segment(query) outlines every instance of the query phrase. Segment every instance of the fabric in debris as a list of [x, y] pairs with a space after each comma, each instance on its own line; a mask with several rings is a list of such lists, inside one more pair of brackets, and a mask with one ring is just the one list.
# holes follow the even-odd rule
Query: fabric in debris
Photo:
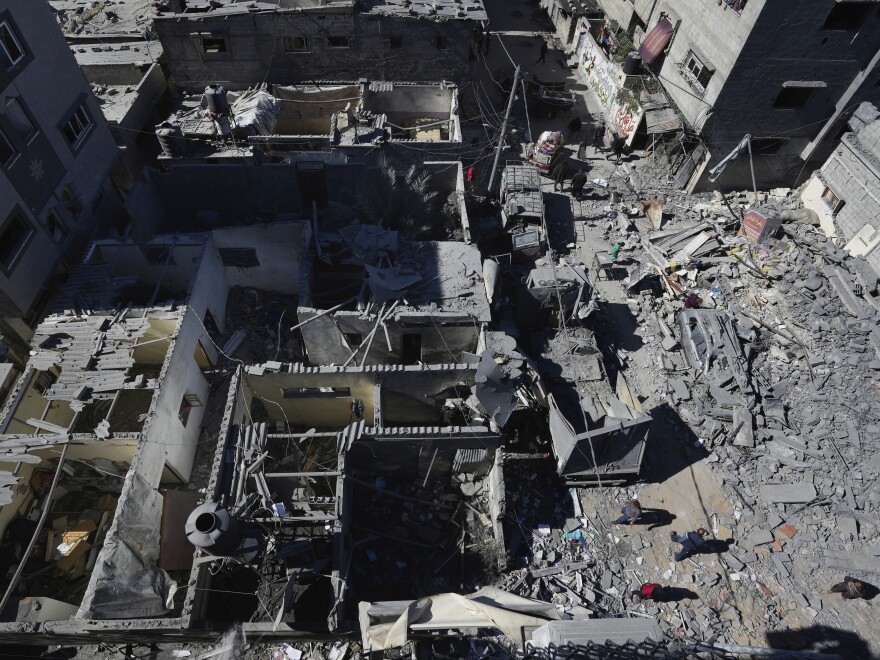
[[126, 478], [113, 523], [105, 540], [89, 584], [76, 618], [83, 619], [116, 619], [154, 617], [167, 614], [172, 608], [177, 585], [166, 572], [157, 566], [160, 547], [160, 533], [163, 496], [157, 491], [134, 470], [130, 470]]

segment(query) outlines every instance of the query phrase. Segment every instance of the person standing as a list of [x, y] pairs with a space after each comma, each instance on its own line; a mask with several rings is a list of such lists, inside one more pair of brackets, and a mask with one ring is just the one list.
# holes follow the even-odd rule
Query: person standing
[[579, 116], [575, 116], [571, 121], [568, 126], [569, 130], [569, 139], [572, 140], [579, 135], [582, 127], [582, 121]]
[[843, 599], [861, 599], [865, 598], [865, 584], [859, 580], [846, 575], [843, 582], [834, 585], [829, 589], [828, 593], [840, 593]]
[[675, 531], [671, 532], [671, 540], [682, 545], [682, 549], [675, 554], [675, 560], [680, 561], [698, 552], [706, 543], [704, 537], [709, 533], [702, 527], [694, 531], [688, 532], [687, 534], [679, 537]]
[[597, 152], [601, 150], [604, 146], [604, 138], [606, 130], [604, 123], [600, 122], [597, 126], [594, 132], [593, 137], [593, 146]]
[[614, 139], [613, 137], [611, 148], [612, 152], [618, 164], [621, 162], [623, 152], [625, 148], [625, 138], [619, 134], [615, 134]]
[[554, 182], [554, 191], [563, 191], [566, 171], [564, 159], [560, 161], [554, 165], [551, 175]]
[[488, 55], [490, 47], [491, 37], [491, 33], [487, 31], [484, 36], [483, 41], [483, 48], [484, 56]]
[[577, 200], [581, 200], [582, 193], [587, 181], [587, 176], [582, 168], [573, 176], [571, 183], [571, 193]]
[[577, 154], [577, 160], [584, 161], [586, 157], [587, 139], [588, 138], [584, 138], [579, 142]]
[[540, 48], [540, 54], [539, 58], [535, 63], [546, 63], [546, 55], [548, 51], [548, 45], [543, 39]]
[[617, 525], [626, 523], [627, 521], [631, 525], [635, 524], [642, 512], [642, 509], [640, 503], [637, 499], [633, 499], [627, 501], [621, 509], [622, 516], [611, 523]]
[[470, 166], [467, 171], [467, 182], [470, 192], [473, 192], [474, 188], [475, 180], [475, 168], [472, 166]]

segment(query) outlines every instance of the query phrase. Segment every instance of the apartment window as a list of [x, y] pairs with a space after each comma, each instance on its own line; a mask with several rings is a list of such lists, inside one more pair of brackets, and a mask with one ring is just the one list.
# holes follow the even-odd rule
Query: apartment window
[[826, 186], [821, 196], [821, 198], [829, 208], [833, 214], [836, 214], [842, 207], [844, 203], [830, 188]]
[[36, 134], [37, 130], [21, 103], [16, 97], [10, 97], [7, 100], [4, 112], [8, 124], [19, 137], [26, 143], [30, 141]]
[[758, 138], [751, 138], [751, 150], [753, 155], [758, 156], [776, 156], [789, 141], [791, 138], [775, 137], [760, 137]]
[[216, 54], [228, 52], [225, 38], [211, 37], [203, 37], [201, 39], [202, 49], [205, 54]]
[[309, 52], [308, 39], [304, 36], [285, 36], [283, 39], [283, 44], [285, 52]]
[[692, 51], [689, 52], [682, 66], [682, 72], [692, 87], [701, 92], [705, 91], [711, 78], [714, 73], [714, 67], [708, 64]]
[[85, 104], [83, 100], [69, 117], [62, 125], [62, 131], [72, 149], [76, 150], [82, 145], [85, 139], [92, 129], [94, 125]]
[[347, 36], [329, 36], [327, 39], [329, 47], [334, 48], [350, 48], [350, 38]]
[[257, 267], [260, 265], [255, 248], [220, 248], [219, 253], [224, 266], [244, 268]]
[[391, 49], [400, 49], [402, 46], [402, 36], [398, 35], [389, 37], [389, 44]]
[[789, 86], [781, 89], [774, 102], [772, 107], [781, 108], [800, 108], [805, 106], [813, 95], [815, 87], [801, 87]]
[[31, 225], [18, 211], [14, 211], [0, 231], [0, 268], [8, 275], [13, 269], [32, 236], [34, 231]]
[[834, 30], [844, 30], [851, 31], [859, 29], [870, 12], [877, 5], [864, 1], [858, 2], [836, 2], [826, 19], [823, 25], [823, 29]]
[[46, 224], [47, 229], [55, 241], [59, 243], [63, 241], [67, 233], [67, 229], [63, 222], [54, 210], [50, 210], [47, 215]]
[[0, 62], [6, 69], [10, 69], [23, 60], [25, 56], [25, 52], [11, 24], [7, 20], [0, 23]]
[[438, 36], [436, 39], [436, 45], [437, 49], [443, 50], [447, 49], [448, 42], [448, 38], [445, 36]]
[[0, 165], [7, 167], [12, 164], [16, 157], [18, 152], [14, 148], [2, 129], [0, 129]]

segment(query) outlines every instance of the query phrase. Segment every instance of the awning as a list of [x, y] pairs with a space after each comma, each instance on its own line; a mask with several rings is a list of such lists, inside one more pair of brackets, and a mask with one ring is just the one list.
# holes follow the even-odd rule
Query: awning
[[651, 64], [657, 59], [669, 42], [674, 31], [673, 24], [666, 18], [662, 18], [647, 36], [641, 45], [638, 50], [644, 64]]
[[644, 110], [644, 114], [646, 122], [646, 129], [648, 134], [660, 134], [674, 131], [681, 130], [682, 126], [681, 122], [674, 110], [662, 94], [649, 94], [643, 91], [640, 96], [640, 102]]

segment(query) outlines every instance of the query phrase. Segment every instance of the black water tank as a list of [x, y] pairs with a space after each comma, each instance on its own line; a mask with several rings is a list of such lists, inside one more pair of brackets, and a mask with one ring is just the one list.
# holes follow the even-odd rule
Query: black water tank
[[237, 550], [242, 540], [238, 522], [224, 506], [214, 502], [207, 502], [196, 508], [190, 515], [185, 526], [186, 536], [193, 545], [215, 556], [229, 556]]
[[640, 71], [642, 63], [642, 58], [638, 51], [633, 50], [628, 53], [623, 68], [624, 75], [637, 75]]

